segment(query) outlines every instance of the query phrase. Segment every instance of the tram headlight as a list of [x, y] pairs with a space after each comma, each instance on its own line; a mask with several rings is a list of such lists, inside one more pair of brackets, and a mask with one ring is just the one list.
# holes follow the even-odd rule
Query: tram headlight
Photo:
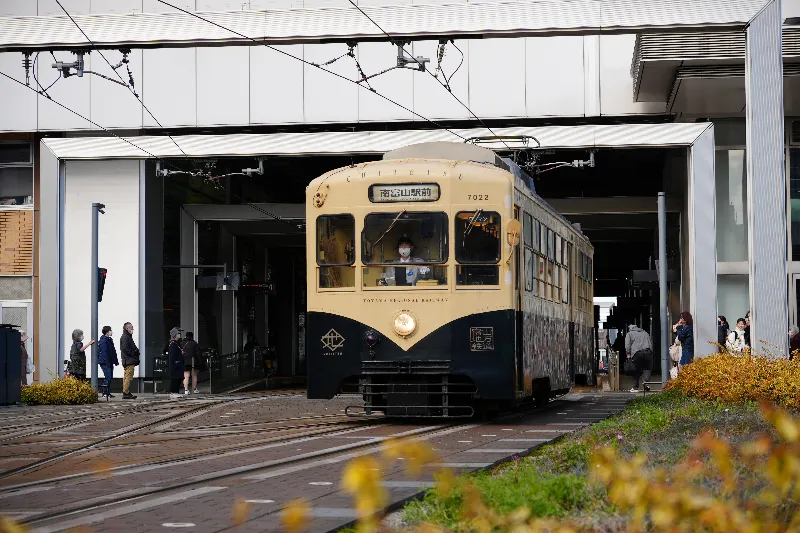
[[393, 323], [393, 327], [396, 334], [402, 337], [408, 337], [414, 334], [417, 329], [417, 322], [413, 316], [409, 313], [404, 311], [398, 314], [395, 318]]

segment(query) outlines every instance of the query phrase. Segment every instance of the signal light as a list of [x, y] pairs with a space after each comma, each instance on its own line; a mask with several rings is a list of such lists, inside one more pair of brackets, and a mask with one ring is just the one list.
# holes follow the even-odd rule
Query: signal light
[[103, 295], [106, 278], [107, 274], [107, 268], [98, 267], [98, 302], [102, 302]]

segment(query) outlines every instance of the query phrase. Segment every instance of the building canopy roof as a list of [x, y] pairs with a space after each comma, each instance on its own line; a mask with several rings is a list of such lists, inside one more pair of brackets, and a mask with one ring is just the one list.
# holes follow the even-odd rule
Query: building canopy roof
[[[173, 136], [175, 143], [167, 136], [126, 137], [127, 141], [114, 137], [44, 138], [41, 143], [60, 159], [121, 159], [246, 156], [297, 156], [351, 154], [380, 154], [412, 144], [441, 141], [464, 142], [461, 138], [444, 130], [403, 130], [395, 131], [333, 132]], [[707, 129], [713, 126], [709, 123], [664, 123], [651, 124], [594, 125], [494, 128], [495, 133], [500, 136], [533, 136], [540, 142], [542, 148], [558, 149], [649, 147], [669, 147], [690, 146]], [[489, 133], [485, 128], [451, 130], [465, 138], [485, 136]], [[504, 148], [498, 143], [487, 147]]]
[[87, 47], [87, 39], [75, 25], [80, 27], [98, 48], [148, 48], [247, 45], [254, 45], [252, 38], [264, 44], [308, 43], [389, 40], [381, 28], [395, 38], [418, 40], [452, 36], [484, 38], [518, 36], [703, 30], [708, 31], [743, 30], [751, 20], [770, 0], [740, 0], [732, 1], [708, 0], [536, 0], [532, 1], [388, 5], [361, 8], [373, 21], [353, 7], [319, 8], [259, 11], [199, 12], [194, 15], [182, 12], [74, 15], [75, 24], [66, 16], [0, 17], [0, 51], [61, 50]]

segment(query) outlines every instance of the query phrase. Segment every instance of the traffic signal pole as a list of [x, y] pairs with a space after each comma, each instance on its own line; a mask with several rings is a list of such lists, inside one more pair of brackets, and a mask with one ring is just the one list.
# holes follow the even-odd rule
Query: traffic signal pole
[[[98, 244], [99, 240], [98, 236], [99, 214], [104, 212], [105, 205], [98, 203], [92, 203], [92, 229], [91, 257], [91, 326], [90, 339], [98, 340], [98, 313], [99, 291], [99, 270], [98, 263], [99, 249]], [[91, 384], [94, 389], [98, 391], [98, 342], [95, 342], [91, 347]]]

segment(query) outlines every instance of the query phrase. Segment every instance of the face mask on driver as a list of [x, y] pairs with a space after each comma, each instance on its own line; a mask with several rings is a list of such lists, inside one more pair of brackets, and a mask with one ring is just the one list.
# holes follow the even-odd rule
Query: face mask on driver
[[406, 258], [410, 256], [411, 252], [411, 248], [409, 247], [402, 247], [398, 250], [401, 257]]

